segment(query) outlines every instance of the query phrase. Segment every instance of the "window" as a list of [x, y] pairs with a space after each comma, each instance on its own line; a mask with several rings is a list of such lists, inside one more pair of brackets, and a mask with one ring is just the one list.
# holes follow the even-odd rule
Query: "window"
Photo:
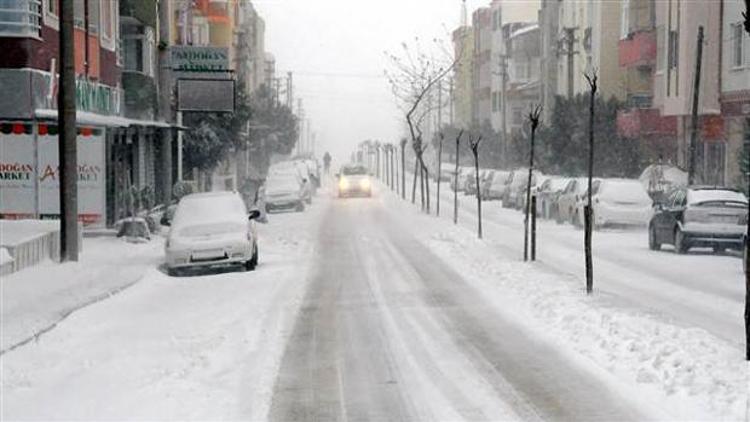
[[31, 36], [36, 37], [40, 36], [42, 15], [42, 7], [41, 0], [0, 0], [0, 35], [5, 36], [27, 37]]
[[59, 0], [47, 0], [46, 7], [46, 11], [47, 13], [56, 17], [59, 16]]
[[669, 32], [668, 57], [668, 68], [677, 68], [679, 61], [678, 62], [679, 55], [679, 43], [678, 32], [674, 30]]
[[742, 25], [739, 23], [731, 25], [730, 37], [731, 36], [730, 43], [731, 41], [731, 67], [740, 67], [744, 64], [743, 51], [744, 50], [743, 45], [744, 31]]
[[154, 76], [155, 72], [155, 58], [154, 54], [155, 48], [155, 38], [153, 28], [139, 25], [124, 27], [122, 40], [124, 60], [124, 70], [129, 71], [139, 72], [149, 76]]
[[620, 39], [624, 39], [628, 38], [630, 31], [629, 24], [629, 20], [630, 0], [623, 0], [621, 3], [621, 20], [620, 24], [621, 28], [620, 35]]

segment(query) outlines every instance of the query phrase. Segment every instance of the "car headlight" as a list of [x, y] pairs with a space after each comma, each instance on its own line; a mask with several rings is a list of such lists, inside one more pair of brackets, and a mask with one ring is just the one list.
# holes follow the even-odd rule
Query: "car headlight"
[[341, 178], [339, 182], [339, 188], [343, 190], [344, 190], [348, 189], [349, 185], [349, 183], [347, 179], [343, 178]]
[[369, 179], [362, 179], [360, 183], [360, 186], [361, 188], [366, 190], [370, 188], [370, 183]]

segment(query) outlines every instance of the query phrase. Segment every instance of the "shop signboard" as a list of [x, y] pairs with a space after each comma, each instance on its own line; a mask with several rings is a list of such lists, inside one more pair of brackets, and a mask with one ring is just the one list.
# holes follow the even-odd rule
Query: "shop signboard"
[[[37, 215], [41, 218], [58, 219], [60, 213], [59, 198], [58, 135], [49, 133], [46, 125], [40, 125], [42, 134], [35, 135], [31, 130], [18, 133], [0, 133], [0, 217], [9, 219], [32, 218]], [[105, 141], [102, 129], [81, 128], [77, 137], [78, 151], [78, 198], [79, 220], [88, 225], [103, 226], [106, 220], [105, 216], [106, 202]], [[27, 124], [22, 126], [31, 127]]]

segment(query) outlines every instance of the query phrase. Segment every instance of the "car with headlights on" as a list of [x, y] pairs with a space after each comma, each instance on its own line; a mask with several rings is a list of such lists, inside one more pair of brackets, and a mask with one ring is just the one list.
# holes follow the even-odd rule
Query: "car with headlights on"
[[274, 174], [269, 175], [265, 183], [265, 202], [266, 212], [270, 213], [282, 211], [294, 211], [301, 212], [305, 210], [306, 194], [305, 186], [301, 180], [291, 175], [285, 174]]
[[248, 270], [254, 270], [258, 262], [258, 250], [257, 235], [254, 220], [261, 215], [257, 209], [248, 212], [244, 202], [237, 192], [212, 192], [190, 194], [181, 199], [175, 212], [165, 244], [166, 267], [170, 275], [178, 275], [180, 271], [190, 268], [239, 265]]
[[676, 252], [682, 254], [694, 247], [706, 247], [713, 248], [714, 252], [721, 252], [727, 249], [741, 250], [744, 246], [748, 213], [748, 200], [742, 192], [728, 188], [692, 186], [675, 189], [668, 194], [666, 201], [655, 204], [655, 212], [649, 224], [649, 247], [653, 250], [659, 250], [663, 244], [673, 245]]
[[366, 168], [360, 165], [348, 165], [342, 167], [338, 176], [338, 197], [364, 196], [369, 197], [372, 195], [372, 189], [370, 177]]

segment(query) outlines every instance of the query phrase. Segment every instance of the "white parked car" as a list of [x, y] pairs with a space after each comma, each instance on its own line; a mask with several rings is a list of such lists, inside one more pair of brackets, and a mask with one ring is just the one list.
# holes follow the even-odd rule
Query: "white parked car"
[[292, 175], [286, 174], [275, 174], [268, 177], [265, 184], [265, 200], [266, 212], [271, 213], [277, 211], [282, 211], [293, 210], [299, 212], [305, 211], [305, 204], [307, 193], [304, 185], [296, 178]]
[[[611, 225], [625, 225], [646, 227], [649, 223], [653, 213], [652, 200], [641, 183], [637, 180], [625, 179], [603, 179], [592, 182], [593, 227], [600, 227]], [[579, 199], [575, 220], [578, 225], [583, 225], [583, 208], [586, 202], [586, 192]]]
[[256, 229], [254, 220], [260, 216], [260, 212], [255, 209], [249, 212], [239, 194], [234, 192], [212, 192], [186, 195], [179, 201], [165, 245], [166, 266], [170, 275], [177, 275], [180, 270], [192, 267], [205, 267], [229, 265], [241, 265], [247, 270], [253, 270], [258, 262], [258, 249]]
[[489, 200], [498, 200], [502, 199], [506, 191], [508, 186], [508, 182], [511, 176], [511, 172], [507, 171], [496, 171], [489, 185], [488, 193], [486, 197]]

